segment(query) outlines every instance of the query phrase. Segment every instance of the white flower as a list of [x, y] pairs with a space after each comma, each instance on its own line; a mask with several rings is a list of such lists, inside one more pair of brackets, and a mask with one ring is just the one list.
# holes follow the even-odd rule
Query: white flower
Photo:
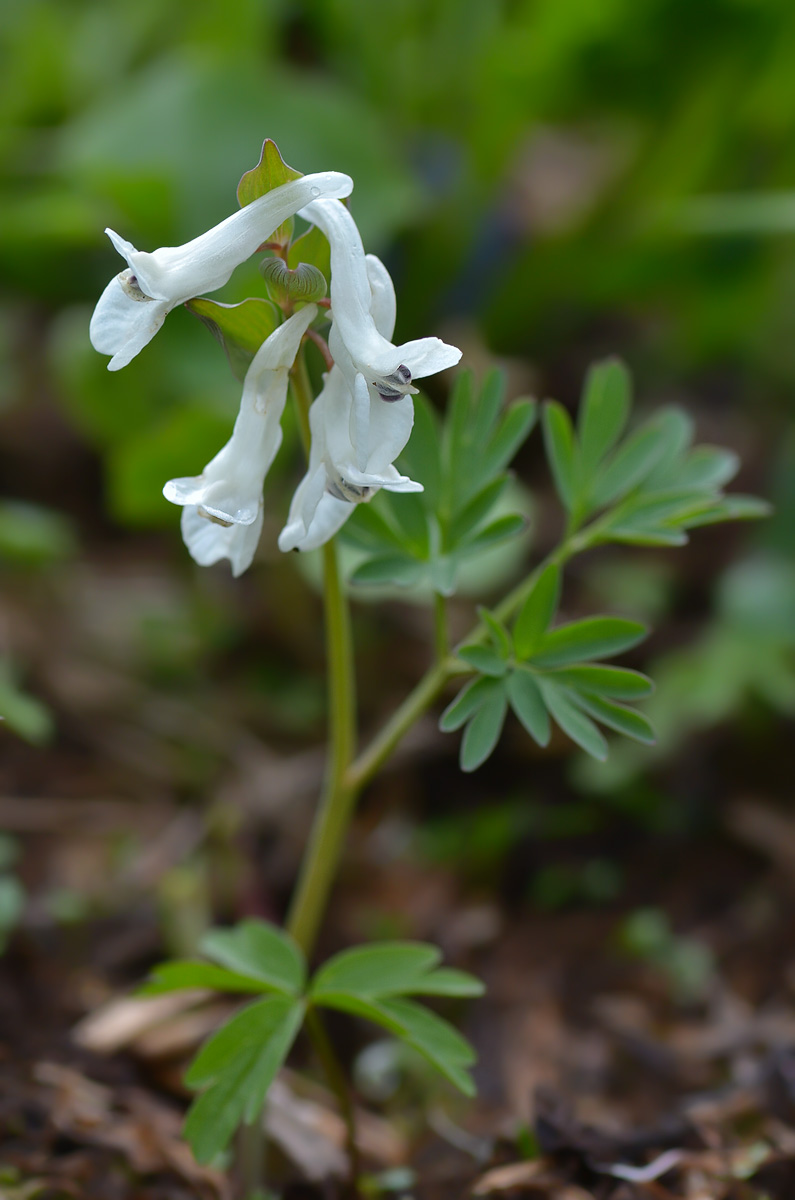
[[111, 280], [97, 303], [90, 325], [90, 339], [96, 350], [113, 356], [108, 366], [110, 370], [117, 370], [128, 364], [153, 337], [172, 308], [205, 292], [216, 290], [225, 284], [236, 267], [250, 257], [278, 226], [315, 197], [344, 197], [352, 193], [353, 183], [349, 176], [336, 172], [324, 172], [304, 176], [274, 189], [228, 217], [218, 225], [182, 246], [160, 248], [151, 253], [139, 251], [112, 230], [105, 231], [129, 267]]
[[323, 198], [312, 201], [298, 214], [318, 226], [328, 239], [331, 250], [331, 308], [334, 322], [330, 344], [334, 358], [338, 360], [339, 342], [343, 344], [352, 362], [351, 390], [357, 395], [355, 383], [357, 375], [385, 401], [397, 401], [401, 396], [417, 391], [411, 385], [413, 379], [429, 375], [456, 364], [462, 352], [434, 337], [419, 339], [396, 347], [378, 330], [370, 310], [370, 289], [364, 251], [358, 229], [349, 211], [339, 200]]
[[265, 341], [255, 355], [245, 377], [240, 409], [230, 440], [207, 465], [200, 476], [172, 479], [162, 490], [169, 501], [184, 506], [181, 523], [183, 538], [194, 560], [204, 567], [228, 557], [236, 577], [250, 565], [258, 542], [263, 520], [263, 482], [282, 441], [281, 418], [286, 402], [289, 370], [296, 356], [303, 336], [317, 313], [316, 305], [307, 305], [277, 328]]
[[[325, 377], [323, 389], [310, 409], [311, 444], [308, 471], [295, 492], [286, 524], [278, 540], [281, 550], [314, 550], [338, 532], [358, 502], [369, 500], [381, 487], [394, 491], [422, 491], [422, 485], [402, 476], [392, 464], [408, 440], [413, 423], [413, 402], [408, 394], [387, 405], [379, 399], [373, 400], [360, 374], [358, 407], [349, 381], [358, 377], [345, 347], [340, 342], [335, 349], [335, 364]], [[364, 261], [369, 294], [368, 316], [381, 337], [390, 338], [395, 323], [395, 296], [391, 278], [379, 259], [369, 254]], [[364, 404], [368, 410], [366, 422], [357, 417], [357, 408]], [[366, 423], [366, 439], [355, 445]], [[358, 465], [363, 457], [364, 470]]]

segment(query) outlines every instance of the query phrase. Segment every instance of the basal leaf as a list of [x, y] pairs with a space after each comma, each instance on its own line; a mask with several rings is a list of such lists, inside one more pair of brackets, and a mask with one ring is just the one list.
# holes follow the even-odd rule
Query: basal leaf
[[264, 921], [249, 919], [232, 928], [210, 930], [202, 940], [200, 949], [207, 957], [231, 970], [260, 980], [275, 990], [290, 994], [299, 993], [303, 988], [306, 977], [306, 966], [302, 953], [287, 933]]
[[579, 414], [578, 427], [583, 472], [586, 477], [591, 478], [605, 454], [614, 446], [624, 431], [631, 408], [631, 377], [625, 365], [617, 359], [609, 359], [591, 367], [587, 375]]
[[542, 679], [540, 684], [545, 701], [550, 712], [559, 726], [573, 741], [594, 758], [603, 761], [607, 758], [608, 749], [606, 741], [595, 725], [576, 705], [568, 692]]
[[519, 659], [528, 659], [537, 648], [548, 628], [557, 610], [560, 594], [560, 572], [558, 567], [551, 563], [540, 575], [524, 603], [514, 626], [513, 637], [516, 654]]
[[435, 946], [414, 942], [387, 942], [355, 947], [337, 954], [322, 966], [313, 979], [310, 995], [315, 1002], [320, 1003], [323, 993], [344, 992], [365, 998], [382, 996], [403, 992], [422, 979], [437, 965], [441, 958], [441, 953]]
[[185, 307], [199, 318], [225, 350], [232, 370], [237, 379], [242, 382], [254, 356], [268, 336], [279, 326], [281, 318], [276, 307], [268, 300], [260, 298], [249, 298], [237, 304], [225, 304], [204, 298], [188, 300]]
[[155, 995], [178, 990], [195, 989], [210, 989], [221, 992], [233, 992], [253, 993], [271, 990], [270, 985], [247, 974], [231, 971], [213, 964], [199, 961], [179, 961], [166, 962], [153, 968], [150, 980], [138, 991], [138, 995]]
[[449, 968], [438, 968], [419, 979], [415, 984], [400, 989], [393, 994], [405, 994], [431, 996], [476, 997], [483, 995], [486, 990], [482, 982], [466, 972]]
[[439, 726], [442, 731], [451, 732], [461, 727], [489, 697], [495, 690], [501, 689], [501, 684], [498, 679], [480, 676], [467, 684], [441, 715]]
[[575, 703], [586, 712], [601, 723], [634, 740], [650, 745], [655, 743], [655, 734], [652, 726], [645, 716], [627, 707], [610, 702], [602, 697], [586, 693], [572, 692]]
[[753, 496], [738, 494], [733, 494], [723, 497], [716, 503], [688, 520], [688, 528], [701, 526], [733, 520], [753, 520], [769, 516], [773, 510], [771, 505], [764, 500]]
[[543, 407], [542, 420], [544, 439], [547, 457], [559, 497], [566, 508], [570, 511], [574, 505], [576, 489], [576, 449], [572, 424], [568, 413], [564, 407], [555, 401], [547, 401]]
[[504, 722], [508, 704], [507, 694], [504, 687], [499, 686], [478, 709], [467, 725], [462, 740], [460, 754], [460, 766], [463, 771], [472, 772], [488, 758], [498, 742]]
[[482, 674], [499, 678], [505, 674], [507, 667], [505, 658], [491, 648], [478, 644], [471, 644], [460, 648], [457, 652], [457, 656]]
[[632, 647], [646, 636], [646, 628], [639, 623], [622, 618], [595, 616], [561, 626], [546, 634], [533, 658], [533, 664], [540, 667], [566, 666], [572, 663], [612, 656]]
[[517, 717], [536, 743], [543, 747], [550, 743], [550, 724], [548, 711], [538, 684], [532, 673], [524, 668], [516, 668], [509, 676], [506, 683], [507, 694], [512, 708]]
[[190, 1106], [183, 1131], [199, 1163], [211, 1162], [224, 1148], [241, 1121], [252, 1122], [261, 1110], [269, 1087], [288, 1054], [303, 1020], [304, 1004], [286, 996], [270, 996], [242, 1010], [205, 1043], [184, 1078], [189, 1087], [208, 1089]]
[[364, 998], [346, 993], [325, 993], [321, 1004], [369, 1020], [397, 1036], [418, 1051], [465, 1095], [472, 1096], [475, 1092], [474, 1084], [466, 1069], [475, 1061], [474, 1052], [469, 1044], [446, 1022], [422, 1006], [403, 998], [378, 999]]

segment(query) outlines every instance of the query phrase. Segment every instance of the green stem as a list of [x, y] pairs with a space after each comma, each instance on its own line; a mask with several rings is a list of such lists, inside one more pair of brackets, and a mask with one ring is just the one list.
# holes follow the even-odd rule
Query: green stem
[[447, 598], [436, 591], [433, 598], [434, 606], [434, 633], [437, 658], [440, 662], [449, 655], [449, 641], [447, 611]]
[[358, 1146], [356, 1140], [355, 1117], [352, 1100], [344, 1071], [338, 1059], [324, 1024], [317, 1010], [309, 1006], [305, 1019], [305, 1025], [314, 1048], [331, 1088], [337, 1099], [346, 1129], [346, 1148], [349, 1160], [351, 1179], [355, 1188], [360, 1172], [360, 1164]]

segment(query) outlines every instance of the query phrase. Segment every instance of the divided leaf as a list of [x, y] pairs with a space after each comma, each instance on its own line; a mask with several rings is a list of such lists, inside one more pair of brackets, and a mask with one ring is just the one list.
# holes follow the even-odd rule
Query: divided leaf
[[243, 921], [233, 928], [210, 930], [202, 940], [200, 948], [204, 955], [231, 971], [249, 976], [273, 990], [290, 995], [297, 995], [303, 990], [306, 977], [306, 964], [299, 948], [283, 930], [263, 921], [251, 919]]
[[230, 1020], [205, 1043], [185, 1076], [185, 1083], [192, 1088], [206, 1088], [191, 1106], [185, 1122], [184, 1133], [199, 1163], [209, 1163], [226, 1147], [239, 1123], [254, 1121], [262, 1109], [268, 1089], [290, 1050], [303, 1020], [304, 1007], [302, 1002], [288, 996], [272, 995], [245, 1008]]
[[164, 963], [152, 968], [151, 979], [138, 990], [138, 995], [151, 996], [179, 990], [200, 989], [211, 989], [219, 992], [244, 993], [254, 993], [272, 990], [269, 984], [248, 974], [228, 970], [210, 963], [187, 960], [178, 960]]
[[559, 569], [554, 565], [550, 565], [540, 575], [526, 599], [520, 611], [513, 630], [514, 645], [517, 657], [521, 660], [530, 658], [543, 638], [557, 610], [560, 596], [561, 581]]
[[314, 1002], [320, 1002], [321, 995], [326, 992], [343, 992], [364, 997], [388, 995], [408, 990], [436, 967], [441, 958], [441, 952], [434, 946], [422, 943], [404, 942], [385, 942], [367, 946], [358, 946], [335, 955], [320, 968], [313, 979], [310, 994]]

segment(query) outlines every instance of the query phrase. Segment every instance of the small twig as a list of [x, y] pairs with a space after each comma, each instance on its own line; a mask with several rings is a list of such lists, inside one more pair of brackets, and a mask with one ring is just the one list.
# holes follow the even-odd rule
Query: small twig
[[[331, 354], [326, 340], [315, 330], [311, 328], [307, 330], [306, 336], [317, 346], [323, 358], [327, 369], [330, 371], [334, 364], [334, 360]], [[322, 305], [323, 301], [318, 302]]]

